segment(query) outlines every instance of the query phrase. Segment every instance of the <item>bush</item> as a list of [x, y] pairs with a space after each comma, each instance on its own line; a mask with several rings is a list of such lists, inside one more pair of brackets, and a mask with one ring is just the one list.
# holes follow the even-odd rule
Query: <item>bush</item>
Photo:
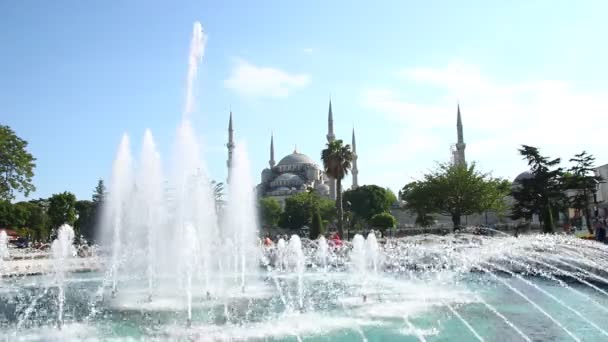
[[387, 212], [383, 212], [383, 213], [376, 214], [371, 218], [370, 223], [373, 227], [378, 229], [382, 231], [383, 232], [388, 228], [394, 228], [396, 225], [396, 220], [394, 216]]

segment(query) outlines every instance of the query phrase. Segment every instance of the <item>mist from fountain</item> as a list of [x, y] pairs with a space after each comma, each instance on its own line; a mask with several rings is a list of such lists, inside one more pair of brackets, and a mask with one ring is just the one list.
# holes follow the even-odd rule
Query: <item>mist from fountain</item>
[[356, 234], [353, 239], [352, 242], [353, 249], [350, 255], [351, 261], [351, 268], [353, 272], [359, 276], [363, 277], [365, 275], [367, 259], [366, 258], [366, 249], [365, 238], [360, 234]]
[[57, 326], [61, 329], [63, 322], [63, 318], [65, 298], [65, 282], [66, 272], [68, 272], [67, 265], [69, 261], [75, 254], [75, 249], [73, 245], [74, 239], [74, 232], [71, 226], [64, 224], [58, 230], [57, 239], [52, 242], [51, 249], [53, 261], [55, 282], [58, 290], [58, 295], [57, 299], [58, 305], [57, 316]]
[[316, 258], [318, 265], [320, 265], [322, 270], [326, 273], [327, 271], [329, 251], [329, 247], [326, 239], [324, 236], [320, 236], [317, 240], [317, 245]]
[[1, 278], [5, 267], [4, 265], [4, 261], [8, 259], [10, 256], [8, 246], [8, 237], [5, 230], [1, 230], [0, 233], [0, 278]]
[[193, 276], [196, 271], [196, 265], [198, 250], [198, 238], [194, 226], [191, 224], [187, 224], [185, 228], [184, 245], [182, 248], [182, 262], [185, 268], [185, 280], [187, 308], [187, 325], [190, 326], [192, 321], [192, 294], [193, 290], [192, 285], [192, 280]]
[[299, 236], [294, 234], [290, 238], [288, 246], [290, 263], [292, 266], [294, 271], [297, 276], [297, 288], [299, 309], [302, 310], [304, 306], [303, 300], [304, 292], [303, 277], [305, 265], [304, 264], [305, 260], [304, 255], [302, 248], [302, 244]]
[[378, 244], [376, 236], [374, 232], [370, 232], [367, 237], [366, 242], [366, 257], [370, 266], [375, 275], [378, 271], [379, 256], [378, 253]]
[[123, 251], [123, 226], [129, 223], [127, 216], [130, 212], [125, 210], [130, 201], [130, 196], [133, 190], [132, 169], [132, 160], [130, 152], [130, 145], [128, 135], [124, 134], [120, 142], [112, 168], [112, 174], [108, 191], [107, 200], [103, 203], [101, 229], [99, 230], [101, 243], [110, 247], [111, 251], [111, 263], [110, 261], [112, 291], [114, 295], [117, 289], [119, 269], [121, 265], [121, 255]]
[[254, 272], [257, 269], [259, 256], [257, 243], [258, 239], [258, 222], [255, 204], [255, 196], [254, 192], [255, 186], [251, 176], [250, 168], [245, 145], [241, 143], [237, 143], [234, 150], [229, 179], [228, 190], [228, 200], [223, 217], [222, 231], [226, 237], [230, 238], [233, 244], [233, 250], [231, 251], [235, 260], [231, 271], [239, 275], [238, 281], [242, 292], [245, 292], [246, 280], [246, 274]]

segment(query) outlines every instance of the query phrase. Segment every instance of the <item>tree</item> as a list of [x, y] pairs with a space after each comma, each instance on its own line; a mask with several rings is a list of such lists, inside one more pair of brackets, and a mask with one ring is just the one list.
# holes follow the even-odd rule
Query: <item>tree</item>
[[376, 185], [364, 185], [352, 190], [344, 191], [343, 200], [347, 203], [349, 203], [350, 210], [358, 217], [368, 221], [375, 215], [389, 210], [391, 206], [396, 200], [395, 195], [387, 189], [382, 188]]
[[371, 218], [370, 223], [373, 227], [378, 229], [382, 231], [384, 233], [387, 228], [394, 228], [396, 225], [396, 220], [394, 216], [387, 212], [383, 212], [383, 213], [376, 214]]
[[74, 225], [75, 230], [79, 232], [86, 240], [91, 241], [94, 239], [94, 228], [96, 216], [95, 204], [93, 201], [85, 200], [80, 200], [75, 202], [75, 209], [77, 213], [77, 218]]
[[540, 155], [539, 149], [531, 146], [524, 145], [518, 150], [527, 162], [531, 170], [532, 177], [523, 180], [513, 188], [512, 195], [516, 202], [512, 211], [512, 218], [516, 219], [521, 218], [530, 218], [532, 214], [537, 213], [543, 223], [543, 232], [548, 233], [553, 232], [554, 222], [554, 213], [553, 208], [558, 207], [560, 202], [564, 200], [562, 180], [563, 169], [556, 166], [561, 162], [560, 158], [551, 159], [548, 157]]
[[72, 225], [75, 223], [77, 214], [76, 207], [76, 199], [75, 195], [69, 192], [65, 192], [58, 194], [54, 194], [50, 197], [49, 202], [48, 216], [49, 216], [51, 227], [55, 229], [66, 223]]
[[406, 202], [406, 208], [417, 213], [422, 223], [426, 223], [429, 214], [439, 214], [451, 216], [454, 229], [461, 228], [461, 217], [490, 210], [498, 210], [502, 207], [501, 203], [508, 192], [503, 184], [507, 184], [501, 179], [493, 178], [488, 174], [477, 171], [474, 162], [470, 166], [462, 165], [440, 164], [436, 170], [424, 176], [424, 181], [410, 183], [403, 188], [402, 193]]
[[305, 192], [298, 193], [286, 199], [285, 202], [284, 210], [279, 220], [279, 226], [285, 228], [298, 229], [305, 225], [310, 225], [314, 213], [318, 209], [323, 220], [330, 221], [335, 217], [336, 211], [336, 207], [333, 201], [321, 196], [316, 191], [307, 191]]
[[278, 224], [282, 211], [281, 205], [277, 199], [272, 197], [264, 197], [259, 200], [259, 211], [261, 220], [263, 224], [267, 226], [274, 227]]
[[315, 193], [314, 195], [316, 199], [315, 206], [318, 207], [321, 217], [325, 221], [333, 221], [336, 217], [336, 207], [335, 202], [325, 197], [322, 197]]
[[12, 131], [10, 127], [0, 125], [0, 199], [5, 200], [9, 200], [14, 199], [14, 193], [18, 192], [22, 193], [27, 197], [31, 191], [35, 191], [35, 187], [32, 183], [32, 177], [34, 176], [35, 158], [26, 150], [28, 143], [20, 138]]
[[343, 214], [342, 191], [341, 181], [348, 173], [351, 168], [351, 164], [353, 159], [353, 154], [348, 144], [344, 145], [342, 140], [335, 140], [327, 144], [327, 148], [322, 151], [321, 158], [323, 162], [324, 170], [330, 177], [336, 180], [336, 203], [338, 219], [338, 229], [340, 237], [344, 237], [343, 224]]
[[46, 241], [48, 238], [48, 218], [44, 209], [36, 201], [30, 201], [28, 202], [19, 202], [13, 205], [13, 227], [20, 228], [23, 234], [30, 238], [42, 241]]
[[106, 194], [106, 187], [105, 187], [103, 179], [99, 179], [98, 182], [97, 186], [95, 187], [94, 192], [92, 196], [92, 202], [97, 206], [98, 206], [104, 201]]
[[595, 157], [584, 151], [570, 159], [570, 161], [575, 163], [562, 178], [565, 189], [575, 190], [575, 193], [569, 200], [570, 207], [584, 211], [587, 220], [587, 228], [590, 233], [593, 234], [593, 229], [591, 223], [589, 209], [589, 195], [595, 191], [598, 183], [603, 182], [602, 176], [595, 175], [594, 169]]
[[13, 219], [13, 205], [7, 200], [0, 200], [0, 227], [4, 228], [8, 228], [12, 227]]
[[305, 225], [309, 224], [311, 216], [311, 202], [306, 193], [300, 193], [286, 199], [284, 209], [279, 222], [279, 226], [284, 227], [282, 228], [298, 229]]
[[405, 185], [401, 191], [401, 199], [406, 202], [405, 208], [416, 215], [416, 225], [423, 227], [428, 227], [432, 225], [434, 221], [434, 218], [431, 214], [435, 212], [436, 210], [433, 204], [432, 189], [428, 184], [422, 181], [415, 181]]
[[319, 208], [316, 208], [316, 209], [312, 217], [311, 228], [310, 226], [309, 237], [311, 239], [317, 239], [317, 238], [325, 233], [324, 225], [321, 216]]
[[46, 242], [49, 238], [49, 219], [46, 210], [44, 206], [44, 202], [34, 201], [28, 202], [29, 208], [29, 216], [27, 225], [32, 231], [32, 237], [36, 240]]

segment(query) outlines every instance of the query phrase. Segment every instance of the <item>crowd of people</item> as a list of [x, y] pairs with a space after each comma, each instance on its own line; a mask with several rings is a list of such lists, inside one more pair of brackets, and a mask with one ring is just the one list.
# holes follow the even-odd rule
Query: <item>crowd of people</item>
[[[263, 245], [266, 247], [271, 247], [275, 245], [280, 239], [282, 239], [287, 242], [288, 240], [289, 242], [289, 237], [286, 235], [277, 235], [274, 240], [272, 239], [271, 235], [267, 234], [263, 240]], [[343, 243], [338, 233], [331, 233], [328, 240], [328, 245], [330, 246], [339, 247], [343, 245]]]

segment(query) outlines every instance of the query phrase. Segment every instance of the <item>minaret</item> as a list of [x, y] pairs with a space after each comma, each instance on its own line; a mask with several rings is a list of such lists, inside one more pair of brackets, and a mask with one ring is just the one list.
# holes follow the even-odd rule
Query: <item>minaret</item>
[[352, 154], [353, 152], [352, 169], [351, 171], [352, 175], [352, 188], [353, 190], [357, 188], [358, 188], [358, 171], [357, 162], [358, 156], [356, 150], [356, 146], [355, 131], [353, 127], [352, 138]]
[[329, 101], [328, 120], [328, 132], [326, 137], [328, 142], [333, 142], [335, 139], [334, 131], [333, 126], [333, 114], [332, 110], [331, 97]]
[[234, 143], [233, 124], [232, 115], [232, 111], [230, 111], [230, 113], [228, 131], [229, 136], [227, 145], [228, 153], [227, 165], [228, 171], [227, 183], [231, 182], [230, 181], [230, 176], [232, 164], [232, 157], [235, 145]]
[[271, 132], [270, 150], [270, 157], [269, 164], [271, 169], [275, 166], [274, 151], [274, 144], [273, 139], [273, 135]]
[[457, 110], [457, 136], [456, 153], [455, 164], [460, 165], [466, 165], [465, 155], [465, 151], [466, 145], [464, 142], [463, 133], [463, 127], [459, 105], [458, 103]]
[[[326, 136], [328, 143], [334, 142], [335, 138], [333, 123], [333, 116], [331, 99], [331, 97], [329, 101], [328, 120], [328, 132]], [[330, 198], [335, 200], [337, 196], [336, 189], [337, 185], [336, 184], [336, 180], [328, 176], [328, 183], [330, 190], [329, 192]]]

